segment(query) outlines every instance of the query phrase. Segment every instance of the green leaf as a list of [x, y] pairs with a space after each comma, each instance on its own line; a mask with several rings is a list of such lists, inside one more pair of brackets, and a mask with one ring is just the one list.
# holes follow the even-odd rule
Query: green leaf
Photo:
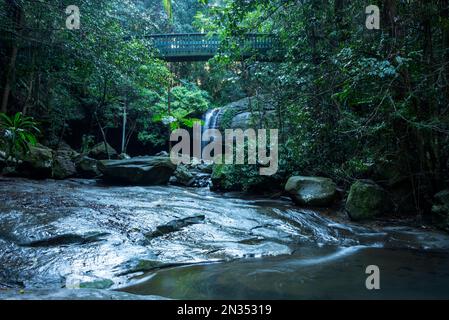
[[203, 121], [199, 119], [195, 118], [183, 118], [185, 119], [181, 119], [181, 122], [186, 126], [192, 128], [194, 124], [198, 122], [202, 125], [203, 123]]
[[0, 121], [1, 127], [5, 127], [7, 126], [12, 127], [13, 125], [12, 119], [4, 113], [0, 113]]
[[7, 138], [3, 139], [7, 145], [7, 149], [12, 157], [17, 157], [17, 153], [29, 150], [30, 145], [34, 145], [38, 142], [33, 132], [40, 132], [36, 125], [36, 123], [33, 118], [24, 116], [19, 112], [10, 117], [3, 113], [0, 113], [0, 129], [6, 130], [10, 133]]

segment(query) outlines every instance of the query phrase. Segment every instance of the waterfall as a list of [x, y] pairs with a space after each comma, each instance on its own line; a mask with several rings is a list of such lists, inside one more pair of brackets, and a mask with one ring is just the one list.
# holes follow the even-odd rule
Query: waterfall
[[220, 110], [221, 109], [217, 108], [207, 111], [207, 112], [204, 116], [204, 121], [203, 132], [208, 129], [217, 129], [218, 121], [218, 117]]
[[[220, 113], [221, 108], [216, 108], [211, 110], [207, 111], [203, 118], [204, 124], [202, 128], [202, 132], [203, 134], [206, 130], [213, 129], [218, 129], [218, 120]], [[212, 137], [209, 142], [202, 142], [201, 144], [202, 148], [201, 147], [202, 151], [206, 145], [210, 142], [214, 140], [214, 137]]]

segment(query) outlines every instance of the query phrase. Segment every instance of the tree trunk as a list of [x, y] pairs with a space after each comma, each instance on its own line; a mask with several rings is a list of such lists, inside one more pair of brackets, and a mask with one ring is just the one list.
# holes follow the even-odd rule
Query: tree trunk
[[[0, 111], [4, 113], [8, 112], [8, 104], [9, 98], [13, 84], [14, 80], [15, 69], [18, 52], [19, 49], [17, 39], [13, 39], [11, 54], [10, 56], [9, 63], [7, 66], [5, 83], [3, 91]], [[21, 31], [24, 16], [22, 7], [14, 1], [10, 0], [5, 2], [8, 8], [14, 24], [15, 33], [13, 37], [17, 38]]]
[[[172, 81], [170, 78], [169, 82], [167, 96], [167, 101], [168, 115], [171, 116], [171, 95], [172, 85]], [[169, 140], [169, 154], [171, 151], [172, 147], [172, 143], [170, 139]], [[171, 129], [169, 130], [171, 131]], [[171, 132], [169, 133], [171, 134]]]
[[27, 89], [28, 91], [27, 97], [22, 110], [22, 114], [25, 115], [27, 114], [29, 107], [33, 105], [33, 94], [35, 78], [35, 53], [34, 49], [32, 49], [33, 51], [32, 55], [31, 72]]
[[335, 23], [337, 27], [337, 31], [338, 35], [336, 41], [336, 43], [334, 43], [334, 46], [338, 46], [340, 42], [344, 40], [346, 36], [345, 33], [344, 22], [343, 15], [344, 17], [345, 0], [335, 0], [334, 3], [334, 7]]
[[125, 94], [125, 98], [123, 110], [123, 120], [122, 137], [122, 141], [121, 152], [122, 154], [126, 153], [126, 134], [127, 116], [127, 98]]
[[445, 70], [446, 81], [445, 86], [445, 93], [447, 98], [449, 98], [449, 67], [447, 64], [449, 61], [449, 0], [441, 0], [440, 8], [440, 12], [441, 20], [445, 23], [441, 23], [442, 41], [442, 46], [444, 53], [442, 56], [442, 65], [444, 66]]
[[104, 130], [98, 117], [97, 113], [95, 113], [95, 116], [102, 135], [103, 140], [108, 159], [110, 160], [110, 156], [107, 141], [106, 134]]
[[4, 88], [2, 97], [1, 112], [6, 113], [8, 110], [8, 103], [10, 94], [14, 79], [15, 67], [18, 52], [18, 48], [17, 43], [13, 45], [12, 53], [10, 58], [10, 62], [7, 67], [6, 74], [6, 80]]
[[396, 0], [384, 0], [383, 16], [382, 21], [383, 21], [382, 25], [384, 26], [384, 30], [389, 33], [390, 37], [391, 38], [387, 48], [386, 48], [390, 55], [395, 51], [397, 38], [399, 37], [399, 25], [397, 19], [398, 19], [397, 14], [396, 4]]

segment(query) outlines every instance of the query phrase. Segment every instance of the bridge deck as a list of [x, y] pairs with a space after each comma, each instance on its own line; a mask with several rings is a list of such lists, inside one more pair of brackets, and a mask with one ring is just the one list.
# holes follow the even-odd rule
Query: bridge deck
[[[153, 41], [154, 47], [158, 50], [159, 54], [158, 58], [168, 61], [174, 62], [181, 61], [207, 61], [216, 55], [219, 51], [221, 42], [218, 36], [199, 33], [191, 33], [189, 34], [158, 34], [147, 36]], [[240, 54], [241, 58], [256, 57], [256, 59], [263, 61], [270, 61], [275, 60], [277, 47], [276, 43], [276, 39], [273, 35], [267, 34], [247, 34], [237, 40], [236, 42], [240, 50]]]

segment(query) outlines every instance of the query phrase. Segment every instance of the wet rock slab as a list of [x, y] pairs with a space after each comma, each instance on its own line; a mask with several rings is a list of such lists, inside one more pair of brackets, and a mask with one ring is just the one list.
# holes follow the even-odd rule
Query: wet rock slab
[[300, 238], [301, 231], [286, 220], [279, 219], [273, 211], [260, 207], [256, 203], [222, 195], [215, 195], [206, 189], [186, 189], [172, 186], [158, 187], [145, 187], [105, 186], [93, 180], [35, 181], [20, 179], [1, 179], [0, 189], [0, 287], [24, 288], [59, 288], [68, 286], [73, 283], [108, 283], [112, 289], [128, 283], [131, 278], [141, 273], [182, 265], [234, 259], [245, 257], [261, 257], [292, 253], [289, 244]]
[[146, 295], [145, 296], [113, 291], [90, 289], [80, 289], [76, 290], [62, 289], [34, 289], [32, 290], [0, 290], [0, 300], [167, 300], [167, 298], [158, 296]]
[[76, 244], [80, 245], [90, 243], [101, 241], [110, 233], [102, 232], [89, 232], [85, 234], [63, 234], [50, 237], [38, 240], [34, 240], [29, 242], [23, 243], [19, 243], [19, 246], [26, 247], [48, 247], [69, 245]]
[[[0, 178], [0, 289], [33, 291], [30, 298], [40, 295], [43, 299], [50, 298], [62, 288], [106, 289], [110, 291], [133, 283], [138, 276], [186, 267], [240, 259], [285, 256], [303, 250], [303, 246], [325, 247], [382, 246], [447, 250], [449, 246], [448, 236], [426, 232], [421, 233], [412, 228], [402, 227], [379, 230], [353, 224], [338, 223], [316, 212], [295, 207], [289, 201], [254, 198], [240, 198], [235, 195], [215, 194], [206, 189], [189, 189], [171, 186], [132, 187], [128, 186], [106, 186], [93, 180], [37, 181], [18, 179]], [[12, 297], [1, 290], [0, 299]]]
[[205, 219], [205, 215], [198, 215], [181, 219], [173, 220], [164, 225], [157, 226], [155, 231], [146, 234], [145, 237], [150, 240], [167, 234], [179, 231], [184, 228], [192, 225], [202, 223]]

